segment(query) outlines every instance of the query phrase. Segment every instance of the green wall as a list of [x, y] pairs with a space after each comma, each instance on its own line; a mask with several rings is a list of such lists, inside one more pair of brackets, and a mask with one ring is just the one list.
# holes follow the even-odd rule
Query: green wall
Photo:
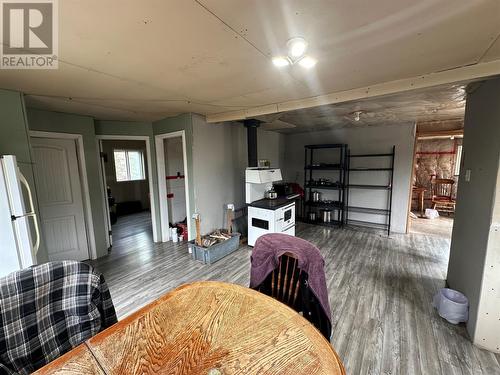
[[31, 160], [28, 131], [25, 115], [24, 103], [22, 94], [18, 92], [0, 89], [0, 153], [16, 155], [19, 163], [25, 163], [30, 164]]
[[[0, 89], [0, 154], [13, 154], [17, 156], [20, 169], [36, 192], [29, 134], [29, 130], [49, 132], [77, 134], [82, 135], [87, 173], [97, 256], [101, 257], [107, 255], [106, 238], [103, 210], [104, 203], [99, 171], [99, 162], [96, 135], [125, 135], [148, 136], [151, 152], [151, 163], [153, 179], [153, 202], [156, 211], [157, 233], [161, 236], [157, 169], [155, 143], [154, 135], [184, 130], [186, 135], [187, 173], [190, 184], [189, 194], [190, 204], [189, 218], [195, 211], [193, 161], [193, 127], [191, 114], [184, 114], [154, 122], [103, 121], [86, 116], [48, 111], [31, 108], [25, 109], [23, 94], [15, 91], [5, 90]], [[47, 252], [42, 246], [37, 256], [38, 263], [47, 261]]]
[[[189, 184], [189, 196], [190, 206], [189, 211], [187, 214], [189, 220], [191, 220], [191, 228], [194, 228], [194, 222], [191, 218], [196, 209], [195, 204], [194, 187], [195, 185], [193, 169], [193, 117], [191, 113], [187, 113], [153, 122], [152, 127], [154, 135], [164, 134], [184, 130], [185, 133], [187, 168], [186, 174], [187, 173]], [[189, 237], [190, 239], [194, 238], [194, 233], [189, 233]]]
[[93, 117], [40, 110], [36, 109], [28, 108], [27, 112], [28, 122], [30, 130], [76, 134], [82, 135], [84, 148], [85, 160], [90, 198], [97, 256], [99, 257], [107, 255], [106, 236], [103, 211], [103, 194], [101, 188], [98, 168], [99, 164], [97, 150], [94, 127], [94, 122]]
[[192, 146], [193, 142], [192, 114], [184, 114], [164, 119], [152, 123], [146, 122], [109, 121], [95, 120], [95, 135], [113, 135], [136, 136], [148, 136], [151, 152], [151, 157], [153, 196], [153, 201], [155, 208], [155, 214], [157, 225], [156, 227], [158, 236], [161, 240], [161, 225], [159, 201], [158, 180], [155, 139], [155, 135], [163, 134], [177, 131], [184, 130], [186, 137], [186, 149], [188, 170], [187, 172], [190, 184], [189, 196], [190, 202], [190, 212], [187, 216], [191, 217], [194, 212], [194, 191]]
[[[0, 154], [10, 154], [16, 156], [19, 168], [22, 173], [26, 178], [31, 188], [33, 196], [36, 196], [36, 190], [32, 165], [31, 149], [29, 139], [29, 132], [23, 95], [18, 92], [0, 89]], [[48, 260], [46, 251], [42, 242], [39, 250], [36, 255], [38, 263], [42, 263]], [[36, 199], [34, 198], [35, 212], [39, 213]], [[35, 234], [32, 233], [33, 239]]]
[[[495, 328], [488, 323], [488, 314], [480, 313], [482, 308], [489, 305], [488, 301], [492, 301], [500, 296], [491, 283], [498, 283], [498, 278], [489, 272], [499, 273], [495, 262], [486, 264], [490, 250], [493, 258], [500, 259], [500, 254], [495, 254], [490, 241], [492, 232], [497, 231], [493, 218], [496, 195], [500, 190], [498, 183], [500, 152], [500, 78], [478, 83], [467, 95], [465, 114], [462, 165], [458, 183], [457, 202], [454, 219], [447, 278], [450, 287], [459, 291], [466, 295], [469, 301], [469, 319], [467, 323], [467, 329], [474, 343], [494, 351], [494, 344], [490, 341], [485, 340], [485, 321], [490, 330]], [[499, 311], [490, 311], [490, 316], [500, 317]], [[468, 169], [471, 177], [466, 181], [465, 175]], [[477, 324], [483, 327], [477, 332]]]

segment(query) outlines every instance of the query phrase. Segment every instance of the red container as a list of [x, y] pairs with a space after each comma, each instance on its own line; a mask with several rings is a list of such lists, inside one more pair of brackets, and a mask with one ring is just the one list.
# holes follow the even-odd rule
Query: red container
[[180, 239], [185, 241], [186, 240], [188, 239], [188, 235], [187, 224], [180, 223], [176, 225], [176, 226], [182, 230], [180, 234], [179, 235]]

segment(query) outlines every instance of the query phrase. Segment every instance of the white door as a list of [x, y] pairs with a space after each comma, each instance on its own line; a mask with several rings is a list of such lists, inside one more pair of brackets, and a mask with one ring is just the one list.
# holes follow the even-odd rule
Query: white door
[[43, 233], [43, 237], [48, 253], [49, 260], [82, 260], [89, 259], [89, 253], [84, 216], [82, 192], [75, 140], [69, 139], [37, 138], [33, 137], [31, 141], [34, 153], [34, 166], [35, 178], [40, 214], [40, 222]]

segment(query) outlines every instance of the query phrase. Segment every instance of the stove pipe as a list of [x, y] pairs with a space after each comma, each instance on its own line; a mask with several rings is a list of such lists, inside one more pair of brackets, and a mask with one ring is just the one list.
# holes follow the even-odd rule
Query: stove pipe
[[257, 144], [257, 129], [260, 125], [261, 121], [254, 119], [248, 119], [243, 121], [244, 126], [247, 128], [247, 139], [248, 161], [248, 167], [258, 167]]

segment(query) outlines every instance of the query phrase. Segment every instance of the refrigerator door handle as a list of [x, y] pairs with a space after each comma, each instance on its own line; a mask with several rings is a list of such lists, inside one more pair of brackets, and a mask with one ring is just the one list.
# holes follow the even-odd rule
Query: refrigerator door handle
[[26, 213], [26, 216], [33, 218], [34, 227], [36, 236], [36, 240], [34, 245], [32, 249], [33, 255], [37, 254], [40, 244], [40, 235], [38, 221], [37, 216], [35, 212], [33, 201], [32, 194], [30, 187], [24, 175], [19, 171], [19, 177], [20, 181], [25, 187], [28, 193], [28, 198], [30, 207], [30, 211]]

